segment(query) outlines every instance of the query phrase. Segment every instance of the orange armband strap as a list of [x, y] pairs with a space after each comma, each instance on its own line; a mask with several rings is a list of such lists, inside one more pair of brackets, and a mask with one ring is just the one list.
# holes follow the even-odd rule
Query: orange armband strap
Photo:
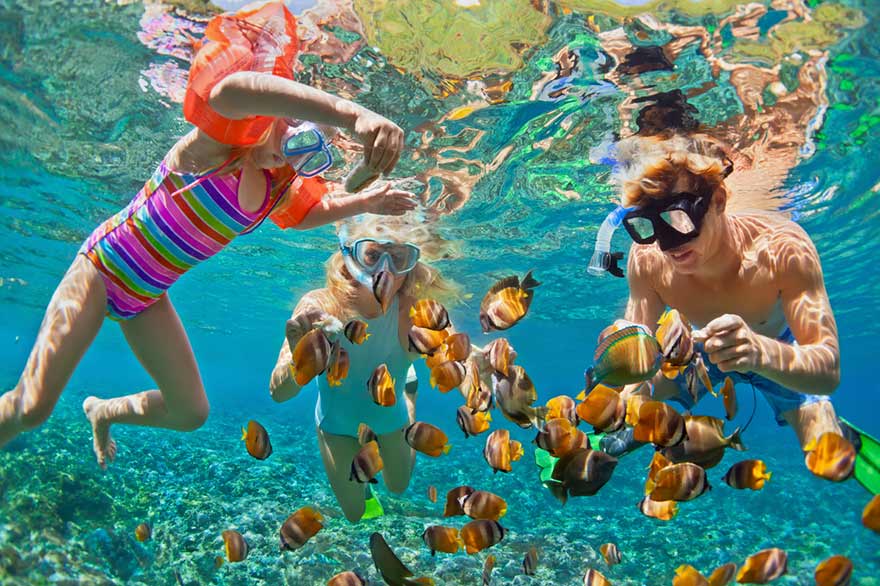
[[288, 200], [284, 206], [271, 213], [269, 217], [276, 225], [283, 229], [297, 226], [315, 205], [319, 203], [328, 192], [326, 181], [320, 177], [305, 178], [297, 177], [289, 189]]

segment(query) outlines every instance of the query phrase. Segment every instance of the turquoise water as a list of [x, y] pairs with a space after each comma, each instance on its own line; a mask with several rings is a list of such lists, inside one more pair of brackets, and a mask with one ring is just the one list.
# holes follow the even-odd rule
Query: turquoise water
[[[701, 120], [750, 155], [756, 174], [740, 180], [740, 203], [791, 213], [816, 242], [840, 332], [843, 371], [834, 400], [838, 412], [873, 434], [880, 434], [876, 376], [878, 219], [876, 126], [880, 119], [880, 62], [875, 43], [880, 9], [875, 2], [776, 2], [747, 25], [732, 17], [736, 3], [719, 1], [704, 11], [689, 3], [626, 2], [656, 10], [652, 20], [608, 1], [524, 2], [451, 3], [289, 3], [306, 28], [299, 79], [353, 98], [395, 120], [406, 130], [409, 149], [395, 175], [419, 186], [430, 217], [457, 252], [436, 265], [474, 298], [451, 309], [453, 322], [479, 342], [476, 303], [495, 279], [532, 268], [541, 282], [530, 315], [508, 335], [543, 399], [578, 390], [598, 331], [624, 309], [626, 282], [586, 274], [597, 226], [612, 205], [613, 192], [600, 146], [631, 130], [631, 98], [679, 88], [689, 94]], [[175, 571], [185, 584], [321, 584], [339, 571], [357, 568], [377, 580], [366, 550], [369, 533], [382, 531], [411, 569], [445, 584], [477, 584], [485, 555], [430, 555], [419, 537], [426, 524], [443, 524], [441, 505], [428, 502], [427, 486], [444, 491], [464, 483], [505, 496], [507, 538], [491, 550], [498, 558], [494, 584], [578, 584], [586, 567], [597, 567], [615, 584], [669, 584], [677, 566], [688, 562], [703, 571], [774, 545], [788, 550], [790, 573], [777, 584], [812, 584], [813, 567], [831, 554], [845, 554], [855, 562], [854, 584], [880, 585], [880, 538], [858, 522], [868, 495], [855, 483], [830, 484], [808, 473], [791, 430], [778, 428], [760, 397], [746, 455], [730, 454], [709, 476], [714, 488], [665, 524], [643, 517], [636, 508], [649, 455], [645, 450], [622, 460], [611, 482], [595, 497], [574, 499], [562, 509], [541, 490], [531, 461], [531, 434], [516, 432], [527, 453], [508, 475], [492, 475], [481, 458], [482, 439], [462, 439], [453, 421], [456, 399], [422, 386], [418, 416], [447, 430], [454, 449], [440, 460], [419, 456], [409, 490], [400, 497], [378, 488], [387, 516], [349, 525], [327, 487], [312, 424], [313, 390], [281, 406], [271, 401], [266, 386], [290, 311], [301, 294], [323, 283], [322, 263], [335, 248], [332, 228], [286, 234], [268, 224], [185, 276], [171, 294], [188, 331], [213, 407], [208, 424], [191, 434], [119, 427], [120, 458], [106, 473], [93, 464], [89, 430], [78, 406], [86, 395], [115, 396], [152, 386], [113, 323], [108, 322], [67, 387], [50, 421], [0, 450], [0, 584], [176, 584]], [[92, 227], [127, 203], [185, 127], [177, 100], [187, 62], [173, 30], [202, 30], [197, 18], [161, 5], [91, 1], [33, 2], [2, 0], [0, 9], [0, 385], [12, 389], [23, 367], [51, 293]], [[620, 78], [603, 65], [621, 42], [681, 47], [669, 58], [676, 68]], [[299, 552], [277, 554], [277, 527], [292, 511], [308, 503], [328, 517], [327, 527]], [[744, 456], [765, 459], [774, 477], [760, 493], [735, 493], [719, 480], [728, 465]], [[276, 453], [263, 463], [250, 458], [241, 447], [239, 427], [253, 417], [270, 432]], [[214, 557], [222, 554], [222, 530], [241, 530], [253, 548], [247, 562], [214, 568]], [[618, 543], [624, 562], [608, 570], [597, 551], [607, 540]], [[521, 560], [531, 544], [541, 552], [536, 577], [522, 576]], [[578, 55], [578, 66], [557, 80], [555, 63], [566, 49]], [[134, 540], [134, 526], [151, 521], [155, 537], [142, 545]], [[702, 48], [679, 39], [698, 32], [711, 38]], [[743, 419], [751, 409], [751, 393], [741, 393]], [[349, 155], [333, 176], [341, 177], [356, 157]]]

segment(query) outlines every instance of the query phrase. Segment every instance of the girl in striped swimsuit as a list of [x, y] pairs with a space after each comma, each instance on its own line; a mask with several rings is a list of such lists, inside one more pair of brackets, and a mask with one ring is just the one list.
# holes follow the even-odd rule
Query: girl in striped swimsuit
[[[362, 213], [400, 215], [416, 206], [413, 194], [385, 187], [325, 200], [319, 182], [305, 180], [294, 171], [299, 161], [282, 150], [282, 143], [291, 131], [291, 119], [344, 128], [364, 144], [365, 163], [377, 174], [393, 170], [403, 145], [403, 131], [389, 120], [354, 103], [267, 72], [239, 71], [223, 78], [211, 88], [199, 114], [211, 114], [211, 124], [200, 124], [173, 146], [145, 186], [125, 208], [99, 226], [86, 241], [50, 301], [35, 344], [16, 388], [0, 396], [0, 448], [24, 430], [36, 427], [48, 418], [71, 374], [100, 329], [105, 314], [119, 321], [129, 346], [159, 388], [108, 400], [88, 397], [82, 406], [93, 428], [93, 449], [102, 468], [115, 457], [116, 447], [109, 433], [111, 423], [123, 423], [189, 431], [202, 426], [208, 414], [208, 401], [189, 340], [166, 291], [183, 273], [222, 250], [233, 238], [256, 229], [267, 216], [283, 227], [308, 229]], [[265, 128], [251, 144], [232, 146], [223, 131], [243, 124], [250, 132], [258, 122]]]

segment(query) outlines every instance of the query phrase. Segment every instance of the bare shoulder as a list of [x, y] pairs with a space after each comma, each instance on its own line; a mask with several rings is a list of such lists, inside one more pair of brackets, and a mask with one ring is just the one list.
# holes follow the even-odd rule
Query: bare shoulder
[[232, 147], [215, 141], [197, 128], [193, 128], [190, 132], [180, 138], [170, 150], [165, 158], [166, 165], [171, 169], [185, 173], [200, 173], [218, 167], [228, 160], [233, 151]]
[[768, 214], [734, 216], [734, 218], [745, 237], [746, 245], [749, 249], [749, 255], [765, 268], [770, 270], [781, 279], [801, 277], [805, 275], [822, 274], [818, 254], [811, 238], [801, 226], [787, 218], [781, 216]]
[[309, 291], [301, 297], [294, 310], [294, 314], [307, 313], [317, 311], [326, 313], [330, 313], [332, 309], [332, 296], [327, 288], [321, 288]]

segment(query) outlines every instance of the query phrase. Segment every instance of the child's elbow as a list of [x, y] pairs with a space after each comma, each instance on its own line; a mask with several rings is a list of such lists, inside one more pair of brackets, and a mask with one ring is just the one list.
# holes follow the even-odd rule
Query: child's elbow
[[247, 97], [253, 92], [255, 81], [253, 72], [236, 72], [225, 77], [212, 88], [208, 102], [211, 108], [224, 117], [231, 119], [241, 119], [251, 115], [245, 108], [248, 102]]

